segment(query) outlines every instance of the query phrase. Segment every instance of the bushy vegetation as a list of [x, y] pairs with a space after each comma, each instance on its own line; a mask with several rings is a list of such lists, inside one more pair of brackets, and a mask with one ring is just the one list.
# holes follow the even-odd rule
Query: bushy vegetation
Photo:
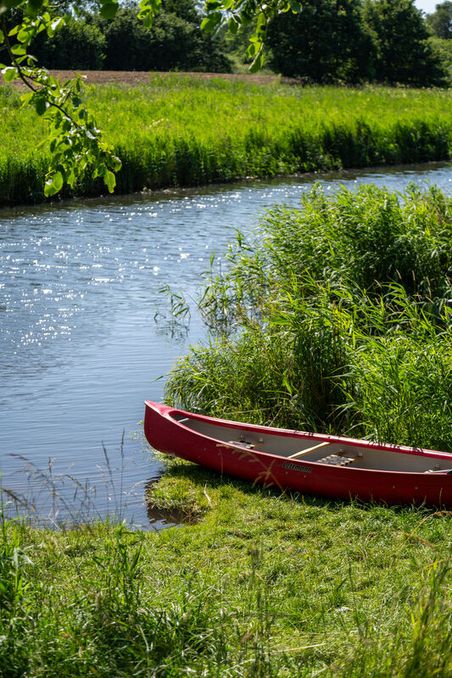
[[452, 85], [452, 39], [444, 39], [434, 36], [432, 36], [429, 41], [434, 51], [438, 53], [440, 59], [446, 72], [449, 85]]
[[281, 14], [272, 23], [269, 34], [269, 42], [272, 52], [271, 63], [276, 70], [286, 75], [301, 77], [310, 82], [334, 82], [353, 83], [360, 82], [401, 83], [413, 86], [447, 85], [447, 69], [440, 53], [434, 50], [428, 40], [429, 31], [422, 13], [416, 8], [413, 0], [308, 0], [303, 3], [302, 10], [298, 15]]
[[88, 69], [93, 70], [102, 69], [105, 62], [107, 46], [106, 38], [98, 26], [83, 19], [77, 20], [73, 18], [67, 20], [66, 24], [58, 31], [52, 39], [44, 38], [41, 33], [33, 47], [33, 53], [46, 68], [73, 69]]
[[134, 532], [107, 524], [86, 526], [66, 531], [35, 530], [22, 523], [4, 521], [0, 526], [0, 674], [6, 678], [78, 676], [237, 676], [260, 677], [324, 675], [346, 677], [378, 676], [382, 678], [448, 675], [452, 637], [450, 589], [450, 516], [409, 508], [401, 510], [320, 501], [278, 494], [222, 479], [187, 464], [175, 464], [151, 494], [151, 503], [162, 510], [181, 505], [203, 522], [158, 533]]
[[300, 210], [275, 208], [262, 223], [258, 241], [252, 247], [241, 239], [230, 252], [230, 269], [221, 276], [213, 276], [199, 304], [208, 324], [218, 336], [206, 347], [195, 347], [175, 368], [166, 387], [169, 400], [184, 407], [234, 419], [276, 424], [290, 428], [348, 434], [369, 439], [452, 451], [452, 261], [450, 244], [452, 240], [451, 200], [434, 187], [424, 193], [413, 187], [403, 197], [368, 185], [354, 193], [342, 188], [335, 196], [326, 196], [318, 186], [303, 198]]
[[427, 16], [427, 23], [432, 31], [438, 38], [446, 40], [452, 39], [452, 1], [447, 0], [436, 4], [434, 12]]
[[[32, 52], [46, 68], [63, 69], [169, 71], [194, 71], [231, 72], [231, 63], [225, 52], [225, 45], [221, 38], [208, 34], [200, 29], [201, 17], [195, 2], [186, 0], [166, 0], [151, 29], [138, 19], [138, 3], [131, 1], [122, 4], [114, 18], [110, 20], [102, 18], [98, 8], [87, 2], [77, 3], [66, 21], [66, 25], [50, 37], [42, 32], [33, 43]], [[64, 12], [67, 8], [63, 6], [60, 11]]]
[[[284, 75], [298, 77], [310, 83], [357, 83], [364, 82], [397, 83], [412, 86], [446, 86], [450, 81], [446, 51], [436, 48], [428, 38], [432, 33], [442, 39], [450, 39], [450, 2], [441, 3], [428, 18], [415, 6], [414, 0], [304, 0], [299, 13], [280, 12], [271, 23], [267, 38], [269, 49], [267, 62], [273, 70]], [[57, 12], [66, 15], [66, 26], [50, 36], [43, 32], [34, 40], [31, 51], [46, 68], [69, 69], [158, 70], [229, 72], [234, 67], [240, 71], [250, 58], [246, 53], [254, 26], [252, 21], [238, 30], [209, 33], [200, 28], [203, 19], [201, 5], [193, 0], [164, 0], [151, 29], [137, 18], [139, 3], [135, 0], [124, 1], [113, 19], [103, 18], [100, 4], [83, 0], [78, 3], [57, 0], [54, 5]], [[9, 10], [8, 21], [12, 24], [21, 18], [17, 10]]]
[[[109, 142], [121, 158], [123, 166], [118, 178], [118, 192], [233, 181], [245, 177], [259, 177], [345, 167], [357, 167], [448, 159], [451, 152], [452, 126], [449, 112], [451, 96], [447, 91], [376, 88], [345, 89], [329, 87], [307, 88], [214, 79], [206, 80], [174, 75], [152, 77], [146, 87], [106, 86], [88, 88], [88, 102]], [[48, 159], [46, 148], [36, 144], [45, 137], [45, 122], [28, 109], [19, 110], [21, 105], [18, 92], [8, 87], [0, 87], [0, 205], [42, 201], [44, 180]], [[87, 180], [78, 186], [76, 193], [92, 195], [102, 192], [103, 184]]]

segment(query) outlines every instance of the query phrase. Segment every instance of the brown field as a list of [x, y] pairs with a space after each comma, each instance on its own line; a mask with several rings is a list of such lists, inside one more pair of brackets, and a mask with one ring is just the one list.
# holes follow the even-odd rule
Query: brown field
[[[154, 76], [162, 77], [175, 75], [175, 72], [122, 71], [95, 71], [51, 70], [50, 73], [59, 80], [66, 80], [80, 74], [87, 84], [125, 84], [131, 86], [137, 86], [149, 83], [150, 78]], [[190, 78], [210, 79], [215, 78], [243, 81], [255, 84], [270, 84], [280, 82], [286, 84], [296, 84], [298, 80], [287, 78], [282, 78], [276, 75], [252, 74], [236, 74], [193, 72], [177, 72], [178, 76]], [[17, 86], [24, 86], [19, 80], [14, 83]], [[0, 83], [2, 82], [2, 78], [0, 74]]]

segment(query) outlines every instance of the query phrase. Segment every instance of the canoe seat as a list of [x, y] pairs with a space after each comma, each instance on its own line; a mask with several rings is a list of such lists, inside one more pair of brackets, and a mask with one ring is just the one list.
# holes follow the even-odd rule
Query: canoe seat
[[335, 454], [330, 455], [318, 460], [318, 464], [319, 463], [337, 466], [346, 466], [350, 465], [354, 460], [355, 462], [355, 457], [347, 457]]

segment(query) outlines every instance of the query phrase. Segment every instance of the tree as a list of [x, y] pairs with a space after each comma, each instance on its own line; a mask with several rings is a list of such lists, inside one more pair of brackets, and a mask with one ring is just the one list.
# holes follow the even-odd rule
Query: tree
[[436, 5], [435, 12], [427, 16], [427, 23], [436, 36], [443, 39], [452, 39], [452, 1], [447, 1]]
[[365, 7], [365, 19], [370, 29], [374, 33], [378, 48], [376, 55], [374, 67], [376, 79], [381, 82], [393, 83], [402, 83], [414, 86], [422, 86], [441, 85], [445, 84], [446, 74], [440, 60], [428, 41], [429, 35], [421, 11], [414, 6], [414, 0], [367, 0]]
[[101, 20], [101, 29], [105, 34], [107, 43], [105, 68], [112, 70], [204, 70], [230, 72], [231, 68], [230, 62], [223, 53], [220, 40], [214, 36], [207, 34], [199, 28], [201, 20], [193, 1], [187, 0], [183, 3], [165, 2], [163, 9], [156, 18], [151, 30], [138, 20], [136, 3], [129, 3], [121, 7], [112, 21]]
[[353, 83], [369, 78], [371, 60], [375, 48], [371, 35], [363, 21], [361, 0], [307, 0], [303, 3], [302, 10], [297, 16], [279, 15], [270, 24], [268, 35], [268, 44], [272, 51], [271, 64], [279, 72], [288, 76], [301, 76], [309, 81], [325, 83], [332, 82], [346, 82]]
[[101, 30], [88, 19], [71, 17], [66, 20], [59, 31], [50, 37], [45, 33], [41, 33], [33, 43], [33, 53], [41, 64], [50, 69], [85, 69], [98, 70], [103, 68], [106, 56], [107, 41]]

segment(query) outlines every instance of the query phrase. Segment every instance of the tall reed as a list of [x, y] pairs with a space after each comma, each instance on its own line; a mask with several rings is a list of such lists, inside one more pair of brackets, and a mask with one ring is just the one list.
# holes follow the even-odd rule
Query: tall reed
[[213, 334], [209, 347], [196, 347], [174, 367], [166, 388], [169, 400], [190, 409], [304, 429], [353, 434], [377, 440], [452, 450], [452, 314], [451, 303], [452, 277], [450, 200], [434, 187], [424, 193], [413, 187], [401, 196], [368, 185], [354, 193], [343, 188], [334, 196], [328, 196], [317, 186], [303, 200], [301, 209], [275, 208], [263, 221], [260, 236], [253, 246], [240, 238], [229, 254], [229, 269], [219, 277], [213, 272], [199, 305]]

